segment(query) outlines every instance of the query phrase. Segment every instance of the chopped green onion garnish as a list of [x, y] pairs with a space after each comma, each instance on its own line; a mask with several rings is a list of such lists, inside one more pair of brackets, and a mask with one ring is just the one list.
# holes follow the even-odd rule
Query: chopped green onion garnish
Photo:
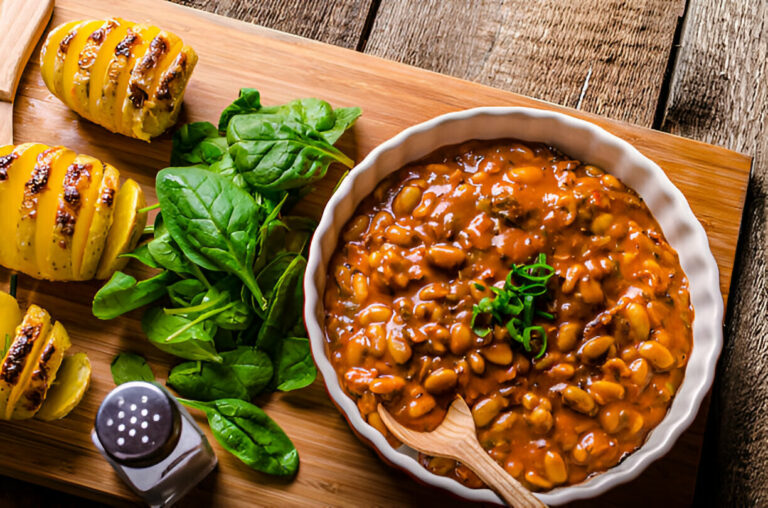
[[[533, 264], [525, 265], [514, 265], [505, 280], [503, 289], [490, 285], [490, 290], [494, 293], [494, 297], [485, 297], [474, 305], [471, 325], [474, 333], [481, 337], [487, 336], [491, 332], [494, 325], [505, 326], [512, 340], [520, 344], [527, 353], [532, 351], [531, 340], [535, 339], [541, 342], [541, 347], [534, 358], [540, 358], [545, 354], [547, 346], [547, 334], [542, 326], [533, 324], [534, 317], [550, 320], [555, 319], [552, 314], [536, 308], [548, 291], [547, 283], [554, 274], [554, 268], [546, 263], [546, 254], [540, 253]], [[481, 315], [488, 326], [476, 326], [476, 321]], [[476, 289], [485, 290], [482, 285], [475, 283]]]

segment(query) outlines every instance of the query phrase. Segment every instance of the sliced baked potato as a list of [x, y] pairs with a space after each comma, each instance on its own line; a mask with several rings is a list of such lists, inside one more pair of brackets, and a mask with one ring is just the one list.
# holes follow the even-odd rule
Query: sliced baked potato
[[44, 44], [40, 62], [44, 81], [51, 92], [82, 116], [114, 132], [145, 140], [160, 134], [176, 122], [187, 82], [197, 62], [197, 54], [174, 34], [155, 27], [119, 19], [67, 23], [53, 29]]
[[[114, 258], [134, 247], [138, 238], [129, 235], [127, 241], [125, 227], [136, 226], [129, 231], [139, 235], [146, 222], [146, 216], [139, 216], [132, 207], [137, 203], [144, 203], [143, 192], [132, 180], [125, 192], [125, 210], [116, 230], [112, 233], [113, 218], [119, 193], [119, 171], [110, 165], [90, 156], [75, 153], [63, 147], [50, 147], [38, 144], [0, 146], [0, 234], [6, 235], [12, 241], [0, 242], [0, 265], [40, 278], [55, 280], [90, 280], [101, 266], [101, 274], [108, 278], [111, 274], [108, 267], [117, 266]], [[109, 237], [118, 243], [105, 262], [100, 262]]]
[[[55, 147], [56, 153], [50, 167], [50, 171], [45, 188], [40, 192], [37, 205], [35, 231], [35, 250], [36, 256], [35, 263], [37, 270], [36, 277], [51, 279], [62, 278], [66, 272], [66, 264], [55, 258], [48, 257], [54, 240], [54, 233], [57, 223], [63, 221], [57, 212], [64, 189], [64, 183], [68, 169], [75, 158], [76, 154], [72, 151], [63, 147]], [[59, 273], [63, 269], [65, 273]]]
[[61, 322], [55, 322], [46, 342], [43, 346], [35, 367], [27, 385], [24, 389], [12, 413], [12, 419], [28, 419], [33, 417], [40, 409], [47, 396], [48, 391], [55, 380], [66, 351], [70, 348], [71, 344], [68, 334]]
[[16, 404], [28, 382], [35, 367], [42, 347], [46, 341], [51, 329], [51, 319], [47, 311], [35, 305], [31, 305], [21, 323], [16, 329], [14, 338], [0, 366], [0, 419], [10, 419]]
[[128, 262], [128, 258], [120, 258], [122, 254], [133, 251], [141, 236], [147, 221], [147, 213], [140, 210], [147, 206], [142, 188], [133, 179], [128, 179], [121, 188], [116, 197], [114, 217], [96, 275], [96, 279], [108, 279], [116, 270], [122, 270]]
[[50, 277], [47, 268], [38, 264], [37, 252], [39, 243], [37, 233], [45, 224], [38, 227], [38, 223], [43, 222], [46, 217], [44, 213], [49, 213], [51, 219], [55, 218], [51, 206], [56, 194], [54, 189], [62, 184], [64, 169], [62, 162], [67, 162], [69, 155], [68, 150], [63, 147], [57, 146], [46, 148], [37, 156], [28, 179], [24, 184], [21, 203], [17, 215], [17, 222], [15, 238], [17, 250], [16, 259], [19, 269], [36, 277]]
[[110, 19], [105, 21], [96, 29], [88, 37], [79, 53], [78, 64], [72, 79], [72, 98], [76, 111], [82, 115], [86, 115], [90, 107], [91, 86], [95, 84], [91, 77], [93, 70], [101, 68], [103, 73], [103, 61], [107, 60], [109, 54], [114, 52], [114, 48], [121, 37], [120, 32], [121, 25], [118, 20]]
[[94, 206], [93, 215], [85, 243], [81, 265], [77, 269], [76, 276], [77, 280], [89, 280], [93, 278], [97, 269], [112, 223], [115, 207], [115, 200], [119, 185], [119, 172], [112, 166], [104, 163], [104, 172], [102, 180]]
[[[15, 297], [0, 291], [0, 333], [4, 337], [0, 344], [0, 419], [26, 419], [37, 416], [51, 392], [58, 393], [42, 417], [50, 419], [61, 418], [77, 405], [88, 386], [90, 375], [90, 365], [84, 353], [79, 353], [70, 359], [64, 356], [71, 345], [68, 333], [60, 322], [53, 323], [49, 314], [44, 309], [32, 304], [23, 318]], [[59, 370], [63, 362], [69, 366], [67, 370]]]
[[80, 403], [90, 384], [91, 372], [91, 364], [86, 354], [81, 352], [64, 358], [55, 383], [49, 389], [47, 398], [35, 417], [45, 421], [51, 421], [63, 418], [68, 414]]
[[[69, 40], [63, 60], [63, 66], [58, 74], [60, 80], [61, 94], [60, 99], [69, 107], [80, 114], [83, 110], [80, 104], [75, 100], [74, 87], [74, 79], [81, 63], [81, 54], [88, 41], [91, 40], [91, 35], [100, 28], [103, 22], [96, 20], [82, 22], [77, 28], [73, 37]], [[84, 55], [86, 59], [88, 55]]]

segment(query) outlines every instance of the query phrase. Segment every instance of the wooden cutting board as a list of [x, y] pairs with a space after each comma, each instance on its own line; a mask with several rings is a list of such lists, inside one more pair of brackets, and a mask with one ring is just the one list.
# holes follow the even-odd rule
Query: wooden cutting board
[[[155, 24], [176, 32], [199, 53], [200, 60], [188, 87], [182, 121], [217, 120], [221, 110], [235, 98], [240, 87], [259, 88], [264, 104], [274, 104], [305, 96], [318, 96], [337, 106], [362, 106], [364, 114], [352, 132], [345, 135], [338, 145], [359, 162], [372, 148], [407, 127], [443, 113], [478, 106], [524, 106], [555, 110], [593, 121], [626, 140], [659, 164], [685, 195], [706, 230], [720, 269], [720, 284], [725, 299], [729, 287], [751, 162], [749, 157], [717, 147], [582, 113], [498, 90], [156, 0], [126, 0], [120, 1], [58, 0], [51, 26], [70, 20], [115, 16]], [[165, 377], [173, 360], [148, 344], [140, 328], [140, 311], [112, 321], [102, 322], [92, 317], [89, 304], [100, 283], [51, 283], [20, 276], [19, 293], [23, 305], [33, 302], [43, 306], [68, 327], [75, 349], [87, 351], [94, 366], [92, 385], [83, 403], [67, 418], [57, 423], [32, 422], [0, 424], [0, 473], [111, 503], [136, 503], [136, 497], [125, 487], [93, 447], [89, 436], [98, 404], [113, 386], [108, 366], [116, 353], [130, 349], [146, 356], [160, 379]], [[383, 464], [371, 450], [356, 439], [318, 382], [300, 392], [267, 396], [257, 401], [284, 428], [299, 449], [302, 468], [293, 482], [255, 473], [215, 444], [221, 467], [188, 497], [188, 505], [410, 505], [452, 501], [447, 496], [421, 486]], [[15, 143], [34, 141], [62, 145], [109, 161], [144, 187], [149, 203], [155, 203], [154, 174], [169, 161], [171, 143], [168, 135], [149, 144], [112, 134], [76, 116], [44, 87], [37, 62], [39, 46], [25, 71], [14, 107]], [[632, 483], [602, 497], [601, 502], [628, 498], [627, 489], [635, 489], [639, 499], [649, 499], [657, 489], [667, 501], [689, 499], [701, 442], [701, 435], [689, 441], [681, 457], [663, 459], [644, 475], [652, 489]], [[342, 170], [336, 167], [299, 209], [318, 218]], [[6, 290], [9, 273], [0, 268], [0, 282]], [[681, 481], [690, 491], [679, 496]]]

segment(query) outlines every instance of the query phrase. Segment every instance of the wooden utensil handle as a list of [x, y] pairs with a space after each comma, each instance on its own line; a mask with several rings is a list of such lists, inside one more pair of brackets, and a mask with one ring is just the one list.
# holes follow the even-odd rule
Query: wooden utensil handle
[[527, 489], [508, 473], [475, 441], [462, 443], [464, 453], [463, 463], [473, 471], [485, 483], [504, 499], [508, 505], [515, 508], [538, 508], [546, 506]]
[[0, 34], [0, 94], [0, 101], [12, 102], [23, 70], [38, 40], [42, 34], [52, 14], [54, 0], [3, 0], [0, 9], [0, 26], [2, 30]]

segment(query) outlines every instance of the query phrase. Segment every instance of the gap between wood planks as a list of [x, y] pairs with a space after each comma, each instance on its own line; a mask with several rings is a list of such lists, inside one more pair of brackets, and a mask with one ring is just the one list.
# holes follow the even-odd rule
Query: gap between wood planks
[[687, 18], [690, 0], [685, 0], [682, 13], [678, 18], [672, 43], [670, 49], [667, 65], [665, 69], [652, 125], [654, 129], [661, 130], [668, 105], [672, 80], [677, 62], [684, 24]]
[[374, 23], [382, 0], [371, 0], [371, 4], [368, 11], [359, 39], [356, 49], [359, 52], [364, 52], [370, 35], [373, 29]]

